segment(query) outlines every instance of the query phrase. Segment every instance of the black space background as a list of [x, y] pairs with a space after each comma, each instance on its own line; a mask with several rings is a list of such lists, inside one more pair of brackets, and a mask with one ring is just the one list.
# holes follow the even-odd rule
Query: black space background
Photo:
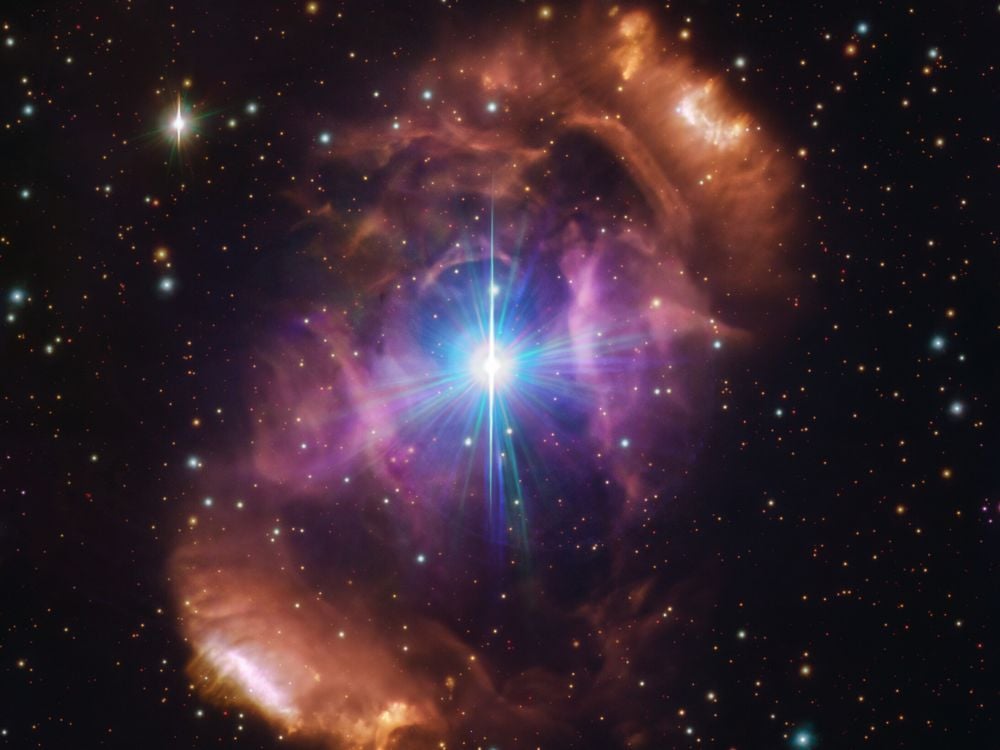
[[[823, 748], [1000, 748], [997, 679], [998, 444], [993, 399], [997, 378], [997, 39], [1000, 11], [988, 3], [675, 3], [653, 9], [668, 29], [692, 17], [690, 51], [705, 71], [719, 71], [779, 144], [809, 152], [800, 163], [803, 228], [790, 252], [803, 295], [794, 325], [753, 355], [726, 363], [729, 387], [676, 513], [662, 522], [672, 576], [703, 575], [715, 591], [710, 615], [678, 632], [688, 664], [664, 697], [664, 711], [687, 705], [704, 747], [778, 748], [792, 727], [811, 726]], [[244, 353], [284, 299], [323, 294], [294, 280], [297, 211], [281, 195], [331, 110], [370, 117], [382, 111], [371, 90], [391, 91], [450, 34], [494, 40], [510, 24], [535, 17], [533, 4], [420, 3], [323, 2], [314, 19], [298, 3], [172, 2], [16, 3], [2, 12], [17, 45], [0, 49], [0, 292], [22, 287], [33, 297], [0, 332], [0, 730], [0, 745], [15, 748], [278, 748], [275, 731], [249, 715], [236, 742], [235, 720], [191, 695], [163, 565], [177, 531], [184, 457], [221, 451], [240, 424]], [[197, 101], [233, 112], [242, 125], [231, 134], [206, 135], [194, 161], [168, 163], [157, 120], [187, 75]], [[157, 294], [150, 250], [163, 242], [173, 248], [181, 287], [168, 301]], [[843, 55], [857, 21], [872, 26], [857, 58]], [[605, 746], [598, 729], [580, 726], [580, 747]], [[751, 61], [746, 84], [729, 67], [739, 53]], [[931, 77], [920, 74], [932, 46], [943, 54]], [[261, 102], [256, 119], [241, 110], [250, 99]], [[30, 88], [36, 114], [20, 117]], [[155, 212], [141, 202], [147, 193], [163, 201]], [[944, 353], [930, 350], [936, 334], [948, 340]], [[955, 399], [966, 405], [960, 419], [947, 412]], [[51, 356], [42, 347], [58, 335], [64, 340]], [[705, 690], [717, 689], [721, 702], [707, 707]], [[662, 747], [688, 746], [679, 734]]]

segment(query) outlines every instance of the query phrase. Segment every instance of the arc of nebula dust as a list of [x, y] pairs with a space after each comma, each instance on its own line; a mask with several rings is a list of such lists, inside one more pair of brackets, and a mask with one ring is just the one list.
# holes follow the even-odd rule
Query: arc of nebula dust
[[[346, 122], [322, 158], [343, 184], [366, 186], [343, 201], [298, 194], [316, 268], [334, 267], [333, 298], [261, 343], [253, 399], [255, 430], [244, 458], [203, 470], [206, 491], [247, 499], [228, 511], [221, 502], [193, 523], [169, 563], [184, 635], [195, 654], [189, 669], [194, 684], [214, 702], [252, 707], [280, 729], [338, 748], [496, 746], [569, 747], [588, 716], [606, 716], [610, 745], [651, 746], [671, 727], [634, 692], [634, 664], [653, 664], [664, 680], [672, 674], [662, 602], [684, 584], [638, 569], [624, 552], [655, 519], [695, 458], [716, 347], [749, 339], [787, 292], [780, 250], [791, 229], [791, 165], [713, 78], [668, 46], [647, 12], [593, 10], [556, 33], [529, 29], [507, 35], [497, 49], [432, 61], [412, 79], [413, 100], [398, 129]], [[488, 340], [488, 401], [484, 398], [482, 344]], [[495, 652], [488, 644], [505, 637], [524, 645]]]

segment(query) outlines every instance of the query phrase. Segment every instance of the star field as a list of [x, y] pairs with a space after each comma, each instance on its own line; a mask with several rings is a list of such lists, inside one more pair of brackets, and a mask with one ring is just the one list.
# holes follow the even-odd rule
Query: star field
[[1000, 6], [870, 3], [507, 3], [435, 2], [143, 3], [129, 1], [12, 6], [0, 20], [0, 425], [0, 748], [728, 748], [991, 747], [997, 743], [997, 434], [991, 412], [997, 379], [997, 66], [993, 51]]

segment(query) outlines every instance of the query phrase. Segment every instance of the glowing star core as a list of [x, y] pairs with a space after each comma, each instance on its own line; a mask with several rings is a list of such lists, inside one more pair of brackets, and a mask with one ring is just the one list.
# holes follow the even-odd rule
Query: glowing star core
[[473, 377], [492, 391], [499, 385], [510, 368], [509, 364], [500, 351], [495, 347], [486, 344], [476, 351], [471, 363]]
[[495, 380], [497, 374], [503, 365], [495, 353], [489, 353], [483, 363], [483, 367], [489, 378]]
[[485, 343], [475, 352], [470, 362], [471, 376], [492, 394], [505, 378], [510, 369], [510, 364], [495, 344], [491, 347], [489, 343]]
[[170, 128], [175, 134], [177, 144], [179, 148], [183, 133], [187, 127], [188, 123], [184, 117], [180, 98], [178, 96], [176, 112], [175, 115], [170, 124]]

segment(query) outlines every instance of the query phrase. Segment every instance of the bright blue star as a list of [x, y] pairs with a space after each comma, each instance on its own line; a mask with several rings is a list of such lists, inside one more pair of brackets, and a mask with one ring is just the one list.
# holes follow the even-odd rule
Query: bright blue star
[[809, 728], [802, 728], [795, 731], [790, 739], [790, 743], [793, 748], [804, 749], [812, 748], [816, 747], [817, 741], [815, 733]]

